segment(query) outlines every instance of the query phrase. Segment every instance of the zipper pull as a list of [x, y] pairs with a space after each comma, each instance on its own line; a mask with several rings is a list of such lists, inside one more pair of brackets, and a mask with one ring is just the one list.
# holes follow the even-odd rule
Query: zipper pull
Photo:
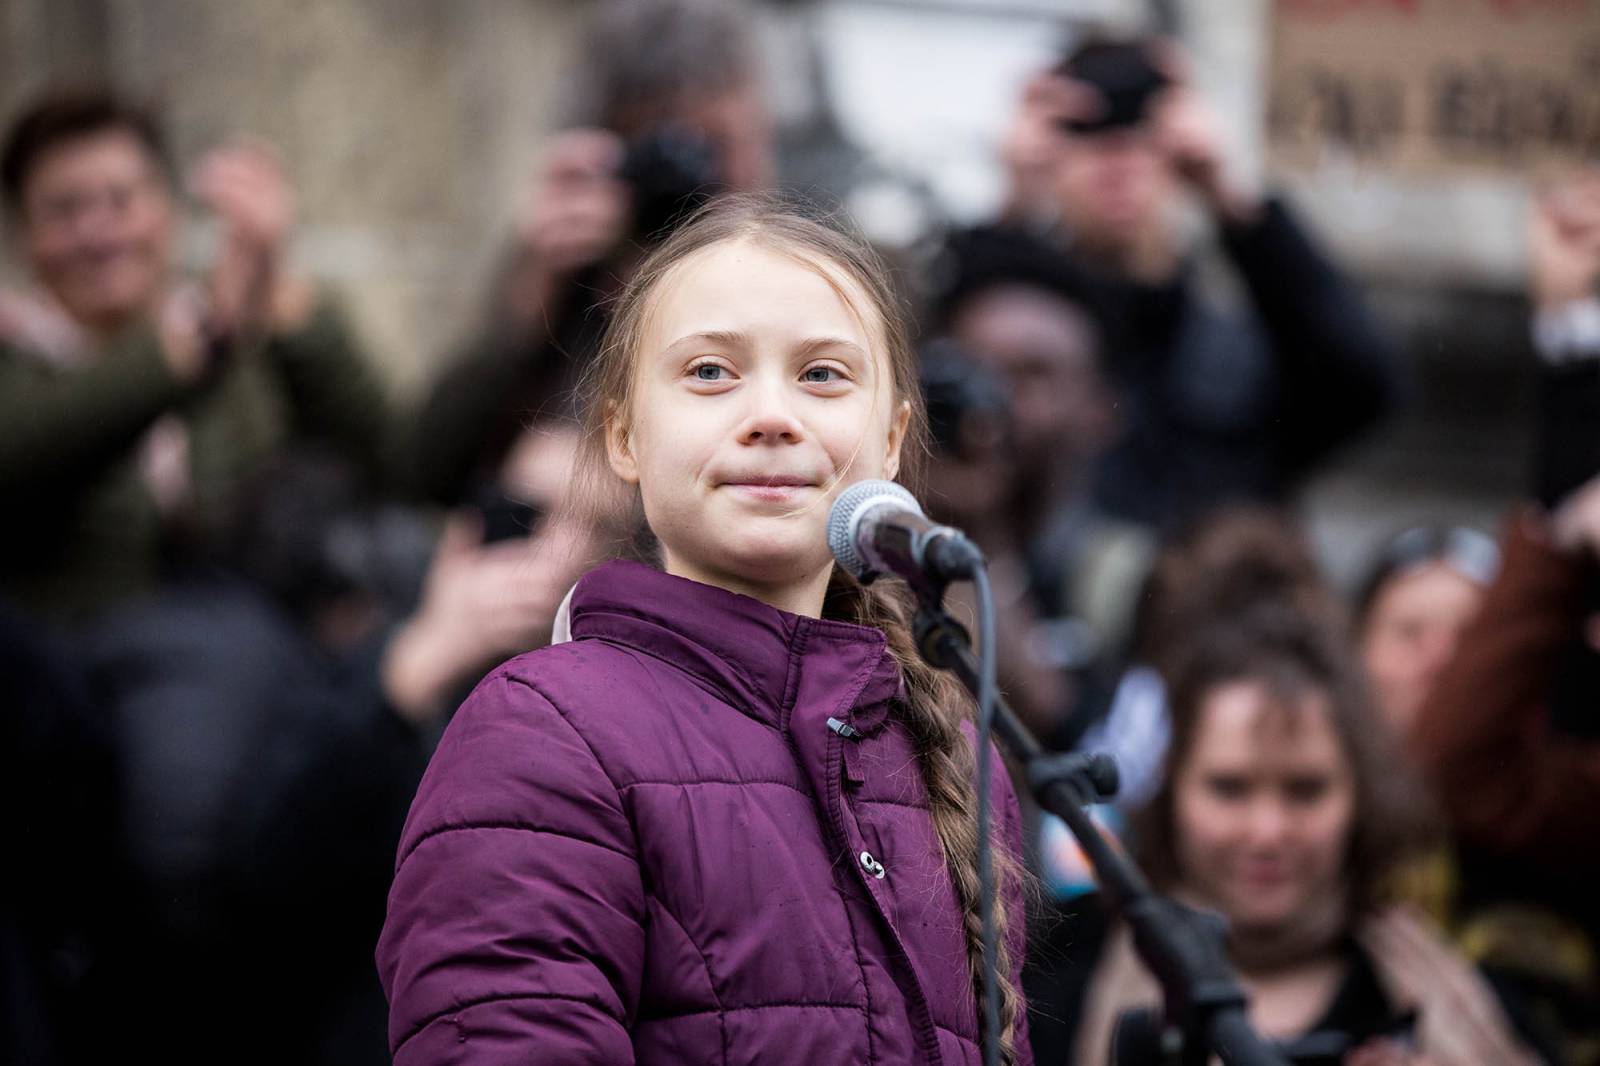
[[852, 740], [860, 740], [862, 733], [849, 724], [837, 718], [829, 717], [826, 723], [829, 729], [842, 737]]

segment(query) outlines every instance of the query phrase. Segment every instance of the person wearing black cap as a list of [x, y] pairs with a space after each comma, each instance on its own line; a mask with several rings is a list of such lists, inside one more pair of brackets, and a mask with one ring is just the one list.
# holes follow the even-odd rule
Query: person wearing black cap
[[[1033, 80], [1005, 148], [1014, 191], [1005, 221], [1051, 235], [1094, 277], [1110, 319], [1108, 363], [1122, 402], [1121, 434], [1102, 464], [1095, 495], [1110, 512], [1167, 530], [1228, 499], [1279, 500], [1311, 469], [1390, 410], [1400, 394], [1400, 356], [1354, 290], [1283, 205], [1247, 180], [1225, 147], [1216, 116], [1186, 80], [1181, 57], [1168, 42], [1094, 40], [1077, 46], [1057, 67]], [[1216, 228], [1222, 250], [1244, 290], [1240, 306], [1228, 309], [1209, 290], [1187, 237], [1182, 208], [1186, 198], [1198, 202]]]

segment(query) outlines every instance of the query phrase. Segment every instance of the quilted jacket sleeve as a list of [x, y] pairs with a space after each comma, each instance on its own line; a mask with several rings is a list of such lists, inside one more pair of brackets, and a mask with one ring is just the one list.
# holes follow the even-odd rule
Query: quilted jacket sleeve
[[633, 1063], [629, 1029], [637, 1005], [643, 958], [643, 892], [632, 833], [618, 794], [593, 752], [559, 709], [526, 682], [500, 670], [483, 682], [453, 719], [419, 788], [403, 836], [376, 961], [390, 1005], [389, 1039], [396, 1066]]

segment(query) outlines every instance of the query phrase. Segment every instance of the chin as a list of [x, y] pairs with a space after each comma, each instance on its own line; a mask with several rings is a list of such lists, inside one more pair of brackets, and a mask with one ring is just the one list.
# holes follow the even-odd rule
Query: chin
[[819, 551], [815, 541], [775, 537], [771, 538], [753, 538], [725, 545], [723, 557], [727, 570], [748, 581], [765, 585], [780, 584], [808, 580], [820, 570], [832, 565], [831, 556]]
[[73, 295], [66, 303], [71, 314], [80, 320], [100, 324], [128, 323], [144, 314], [153, 299], [148, 286], [129, 284], [98, 284], [92, 287], [86, 286]]
[[1283, 898], [1263, 899], [1258, 895], [1242, 900], [1236, 900], [1230, 910], [1230, 919], [1235, 925], [1245, 928], [1265, 929], [1269, 930], [1279, 928], [1293, 922], [1301, 910], [1304, 901], [1297, 896], [1293, 899]]

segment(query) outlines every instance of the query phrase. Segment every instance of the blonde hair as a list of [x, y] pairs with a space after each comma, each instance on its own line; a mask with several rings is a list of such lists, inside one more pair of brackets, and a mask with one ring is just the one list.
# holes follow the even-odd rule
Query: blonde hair
[[[610, 423], [631, 418], [636, 365], [657, 296], [674, 270], [693, 254], [714, 246], [741, 240], [789, 256], [821, 274], [860, 318], [875, 326], [887, 360], [894, 401], [908, 403], [911, 414], [903, 446], [900, 479], [913, 485], [926, 452], [925, 420], [907, 319], [884, 264], [864, 242], [782, 198], [764, 194], [720, 197], [688, 221], [645, 259], [619, 295], [604, 341], [581, 386], [588, 424], [580, 470], [595, 492], [582, 495], [616, 500], [614, 484], [607, 488], [606, 431]], [[961, 908], [974, 1005], [983, 1006], [983, 950], [979, 894], [974, 749], [961, 734], [960, 723], [971, 716], [969, 699], [950, 677], [925, 663], [916, 652], [910, 626], [911, 600], [904, 587], [887, 581], [865, 586], [835, 567], [825, 599], [823, 616], [881, 629], [907, 683], [901, 719], [912, 736], [929, 800], [929, 810]], [[1014, 1062], [1020, 998], [1009, 977], [1011, 966], [1005, 930], [1023, 916], [1010, 913], [1002, 891], [995, 902], [1000, 974], [998, 1011], [1003, 1061]], [[996, 848], [995, 861], [1002, 885], [1015, 885], [1023, 876], [1019, 865], [1004, 848]], [[832, 268], [858, 286], [871, 305], [860, 309], [827, 271]]]

